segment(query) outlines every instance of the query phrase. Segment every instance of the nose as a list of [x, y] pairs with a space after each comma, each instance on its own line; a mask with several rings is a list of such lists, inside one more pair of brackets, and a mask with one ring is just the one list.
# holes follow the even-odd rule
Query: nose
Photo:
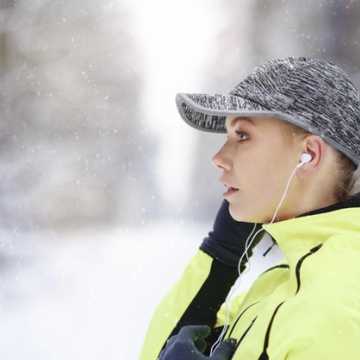
[[224, 157], [224, 152], [223, 150], [224, 146], [222, 146], [218, 152], [216, 152], [212, 158], [212, 161], [215, 166], [221, 169], [226, 170], [230, 170], [230, 164], [228, 160]]

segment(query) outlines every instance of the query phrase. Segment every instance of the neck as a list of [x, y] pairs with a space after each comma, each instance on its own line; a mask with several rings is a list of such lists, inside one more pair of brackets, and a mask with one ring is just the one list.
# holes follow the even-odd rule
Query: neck
[[[296, 194], [300, 194], [294, 198], [292, 198], [290, 202], [287, 202], [288, 205], [282, 209], [282, 206], [281, 206], [277, 216], [274, 220], [274, 222], [295, 218], [305, 213], [318, 209], [332, 205], [339, 201], [334, 197], [329, 197], [328, 192], [325, 197], [325, 195], [319, 193], [318, 188], [316, 192], [307, 191], [304, 197], [304, 191], [300, 191]], [[268, 223], [270, 222], [273, 216], [266, 222]], [[286, 197], [285, 200], [286, 203]]]

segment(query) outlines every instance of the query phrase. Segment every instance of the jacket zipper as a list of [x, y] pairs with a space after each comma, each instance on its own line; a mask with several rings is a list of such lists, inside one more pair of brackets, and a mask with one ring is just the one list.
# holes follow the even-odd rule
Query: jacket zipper
[[310, 249], [310, 251], [301, 257], [298, 261], [296, 266], [296, 270], [297, 288], [295, 295], [296, 295], [300, 289], [301, 284], [300, 277], [300, 269], [302, 264], [306, 257], [310, 256], [321, 248], [323, 244], [320, 244], [314, 247], [315, 248]]
[[250, 305], [240, 313], [240, 314], [233, 325], [232, 326], [230, 332], [228, 336], [228, 338], [232, 336], [231, 335], [237, 324], [240, 319], [245, 312], [251, 307], [259, 302], [260, 301], [255, 301], [257, 302], [253, 303]]
[[[232, 326], [228, 336], [226, 337], [230, 338], [238, 322], [245, 312], [251, 307], [259, 302], [260, 301], [256, 301], [256, 302], [251, 304], [241, 312]], [[257, 315], [252, 321], [248, 328], [245, 331], [239, 339], [236, 345], [234, 353], [235, 353], [240, 344], [249, 331], [253, 325], [257, 317]], [[261, 275], [267, 272], [277, 268], [289, 268], [289, 265], [287, 264], [280, 264], [269, 268], [259, 275]]]
[[[259, 360], [268, 360], [269, 358], [268, 353], [267, 355], [267, 350], [269, 343], [270, 334], [273, 321], [277, 312], [281, 306], [286, 302], [284, 301], [277, 305], [277, 306], [273, 314], [269, 324], [266, 332], [263, 351], [258, 359]], [[298, 261], [296, 265], [297, 291], [296, 289], [295, 295], [297, 294], [300, 289], [301, 283], [300, 275], [300, 271], [302, 264], [306, 257], [307, 257], [313, 254], [321, 248], [323, 244], [318, 244], [318, 245], [314, 247], [307, 253], [301, 257]]]
[[257, 315], [252, 321], [251, 323], [240, 338], [235, 347], [234, 353], [236, 352], [240, 344], [247, 334], [253, 325], [257, 318]]
[[278, 264], [280, 265], [276, 265], [269, 268], [260, 274], [261, 275], [276, 268], [289, 268], [289, 265], [287, 264]]

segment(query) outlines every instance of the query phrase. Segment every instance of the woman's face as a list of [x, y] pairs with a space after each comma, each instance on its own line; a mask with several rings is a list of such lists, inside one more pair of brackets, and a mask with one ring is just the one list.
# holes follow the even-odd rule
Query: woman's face
[[[213, 157], [213, 163], [223, 171], [219, 181], [238, 189], [238, 191], [223, 196], [228, 200], [230, 213], [235, 220], [261, 223], [270, 222], [281, 199], [290, 176], [298, 163], [302, 152], [301, 148], [293, 141], [286, 127], [286, 123], [276, 118], [270, 117], [253, 117], [249, 118], [229, 115], [226, 119], [227, 137], [225, 143]], [[294, 216], [291, 205], [294, 195], [297, 178], [294, 174], [285, 198], [278, 212], [274, 222]], [[227, 187], [223, 189], [227, 191]]]

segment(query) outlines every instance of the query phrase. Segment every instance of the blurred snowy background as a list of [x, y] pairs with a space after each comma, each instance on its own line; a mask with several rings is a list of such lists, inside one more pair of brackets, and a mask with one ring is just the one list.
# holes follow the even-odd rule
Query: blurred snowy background
[[[224, 135], [197, 132], [182, 121], [177, 113], [174, 99], [177, 92], [227, 92], [255, 66], [273, 57], [309, 55], [331, 59], [345, 68], [359, 86], [360, 30], [358, 26], [360, 2], [354, 1], [207, 0], [154, 1], [36, 0], [0, 0], [0, 194], [0, 358], [6, 360], [137, 359], [153, 308], [176, 279], [211, 228], [224, 191], [218, 180], [221, 174], [210, 161], [225, 139]], [[259, 268], [255, 264], [242, 286], [247, 289]]]

